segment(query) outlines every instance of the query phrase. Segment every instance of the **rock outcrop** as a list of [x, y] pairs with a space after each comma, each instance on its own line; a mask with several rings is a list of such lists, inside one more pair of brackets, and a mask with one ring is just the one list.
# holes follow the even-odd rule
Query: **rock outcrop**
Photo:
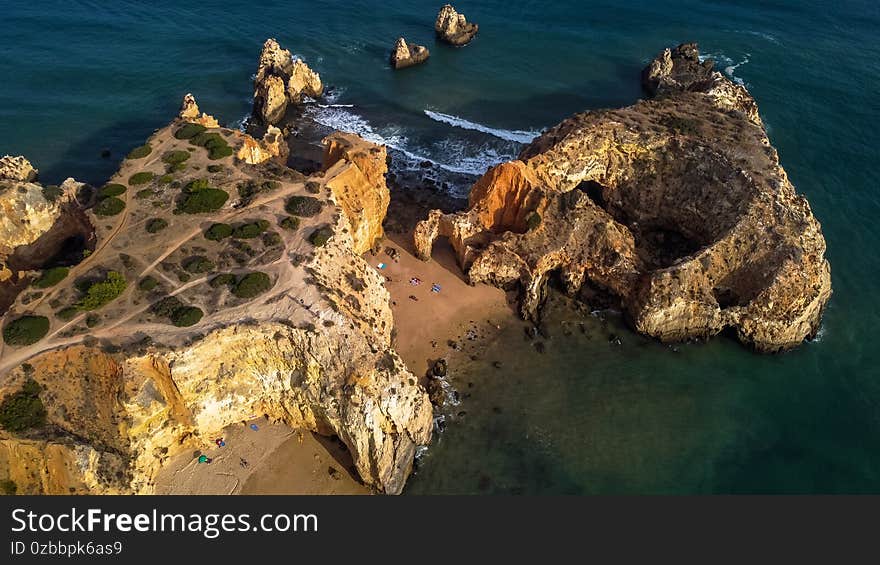
[[214, 117], [200, 111], [195, 99], [191, 92], [184, 96], [178, 118], [186, 122], [198, 124], [210, 129], [219, 127], [219, 123]]
[[0, 180], [24, 182], [30, 182], [36, 180], [38, 172], [26, 158], [22, 156], [12, 156], [6, 155], [0, 159]]
[[319, 75], [308, 67], [304, 61], [293, 56], [289, 50], [282, 49], [276, 40], [270, 38], [265, 43], [261, 53], [260, 60], [254, 83], [254, 115], [267, 125], [277, 124], [284, 116], [289, 104], [302, 104], [304, 97], [317, 98], [323, 94], [323, 86]]
[[[124, 161], [111, 183], [124, 182], [135, 172], [152, 171], [155, 180], [138, 185], [149, 197], [128, 199], [122, 213], [101, 220], [100, 240], [93, 253], [64, 279], [26, 303], [21, 296], [8, 311], [2, 325], [28, 314], [49, 319], [49, 332], [32, 344], [0, 344], [0, 402], [22, 390], [30, 378], [40, 385], [39, 397], [45, 409], [45, 423], [23, 430], [0, 429], [0, 479], [12, 479], [19, 493], [152, 493], [158, 472], [175, 455], [206, 448], [225, 427], [261, 416], [342, 440], [362, 480], [379, 492], [400, 493], [411, 469], [417, 447], [430, 441], [433, 411], [426, 392], [392, 348], [393, 315], [383, 277], [360, 256], [380, 236], [389, 196], [384, 177], [387, 168], [385, 149], [346, 133], [329, 136], [325, 142], [325, 170], [308, 178], [272, 160], [251, 164], [228, 155], [209, 159], [209, 150], [174, 136], [182, 124], [177, 119], [147, 140], [155, 155], [186, 151], [191, 169], [172, 172], [178, 183], [159, 182], [167, 167], [161, 159]], [[79, 300], [76, 279], [111, 270], [121, 274], [129, 282], [119, 297], [89, 314], [97, 318], [98, 326], [88, 324], [85, 312], [64, 318], [57, 312]], [[151, 203], [182, 201], [181, 185], [210, 178], [211, 191], [241, 197], [222, 201], [219, 209], [189, 214]], [[246, 246], [229, 238], [213, 242], [203, 231], [214, 222], [255, 226], [265, 221], [263, 237], [250, 238]], [[174, 323], [153, 307], [171, 297], [201, 314], [185, 324]], [[212, 282], [219, 272], [240, 282], [259, 271], [268, 286], [243, 292]], [[223, 128], [210, 132], [239, 155], [255, 154], [242, 133]], [[198, 252], [211, 264], [211, 272], [189, 277], [174, 269]], [[144, 238], [144, 224], [131, 218], [160, 218], [168, 225]], [[282, 141], [277, 128], [270, 128], [271, 138], [258, 142], [261, 154]], [[153, 278], [152, 292], [136, 282]]]
[[435, 31], [438, 38], [443, 41], [456, 46], [461, 46], [470, 42], [474, 37], [478, 30], [478, 24], [468, 22], [466, 18], [463, 14], [458, 13], [452, 5], [446, 4], [440, 10], [435, 22]]
[[390, 63], [394, 69], [401, 69], [413, 66], [424, 62], [428, 59], [430, 54], [428, 49], [423, 46], [407, 42], [402, 36], [397, 41], [390, 57]]
[[274, 126], [269, 126], [262, 139], [258, 141], [249, 135], [245, 134], [242, 136], [244, 141], [237, 153], [237, 158], [249, 164], [259, 164], [274, 158], [279, 159], [282, 163], [286, 160], [289, 154], [289, 148], [284, 138], [280, 129]]
[[354, 253], [362, 254], [372, 248], [385, 236], [382, 225], [390, 202], [390, 192], [386, 184], [387, 156], [385, 147], [366, 142], [354, 134], [336, 132], [323, 140], [324, 147], [323, 170], [330, 179], [326, 183], [335, 201], [347, 215], [351, 224]]
[[656, 97], [622, 109], [577, 114], [543, 134], [523, 150], [518, 160], [492, 168], [472, 189], [468, 211], [447, 215], [435, 210], [416, 228], [415, 245], [420, 258], [428, 259], [436, 237], [448, 237], [471, 281], [521, 289], [521, 314], [536, 319], [550, 278], [556, 273], [569, 294], [600, 290], [615, 295], [636, 330], [667, 342], [708, 337], [732, 327], [742, 342], [764, 352], [792, 348], [817, 332], [823, 310], [831, 294], [830, 271], [821, 230], [805, 198], [796, 193], [766, 135], [755, 103], [746, 90], [714, 70], [711, 61], [701, 62], [696, 45], [688, 44], [664, 52], [642, 73], [646, 90]]

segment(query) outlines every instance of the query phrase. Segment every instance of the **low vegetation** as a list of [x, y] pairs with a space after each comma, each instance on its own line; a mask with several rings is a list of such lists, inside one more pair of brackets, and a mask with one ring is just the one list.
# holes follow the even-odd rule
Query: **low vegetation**
[[237, 190], [239, 195], [243, 200], [248, 201], [251, 199], [257, 194], [277, 189], [282, 185], [277, 181], [265, 181], [260, 183], [253, 180], [248, 180], [237, 185]]
[[60, 266], [48, 269], [43, 272], [39, 279], [34, 282], [32, 286], [45, 289], [54, 286], [67, 277], [69, 273], [69, 268], [67, 267]]
[[246, 274], [238, 280], [232, 288], [232, 292], [236, 297], [243, 298], [252, 298], [265, 292], [273, 286], [270, 277], [265, 273], [256, 271]]
[[526, 221], [529, 232], [536, 229], [540, 226], [542, 220], [540, 215], [536, 212], [529, 215]]
[[104, 280], [91, 283], [86, 289], [84, 295], [75, 305], [78, 310], [83, 311], [92, 311], [100, 308], [119, 297], [124, 291], [127, 285], [126, 280], [122, 274], [115, 271], [109, 271]]
[[195, 214], [215, 211], [221, 208], [225, 204], [229, 197], [228, 193], [222, 190], [214, 188], [200, 188], [189, 190], [185, 188], [184, 193], [178, 204], [178, 213]]
[[305, 196], [294, 196], [287, 200], [285, 208], [287, 212], [293, 215], [301, 217], [311, 217], [317, 215], [321, 211], [323, 204], [321, 201], [313, 197]]
[[147, 171], [143, 171], [133, 174], [129, 179], [129, 185], [134, 186], [139, 185], [146, 184], [150, 182], [155, 178], [155, 174], [151, 172]]
[[177, 297], [172, 296], [168, 296], [157, 302], [151, 307], [151, 311], [156, 315], [163, 318], [167, 318], [171, 323], [177, 327], [189, 327], [199, 322], [204, 314], [202, 310], [196, 307], [184, 305]]
[[195, 256], [184, 261], [183, 268], [190, 273], [199, 274], [210, 272], [215, 269], [215, 263], [204, 256]]
[[158, 281], [153, 277], [148, 275], [139, 281], [138, 286], [139, 289], [146, 292], [152, 291], [154, 289], [158, 286]]
[[267, 230], [270, 225], [268, 221], [263, 219], [256, 221], [238, 225], [234, 229], [231, 236], [236, 239], [248, 239], [255, 238]]
[[152, 152], [152, 148], [149, 144], [145, 144], [131, 150], [127, 156], [128, 159], [139, 159], [143, 158], [147, 156]]
[[204, 235], [206, 239], [213, 241], [219, 241], [231, 236], [233, 229], [229, 224], [221, 223], [215, 223], [205, 230]]
[[215, 160], [230, 156], [233, 152], [232, 149], [221, 135], [217, 133], [207, 133], [203, 131], [188, 140], [193, 145], [204, 147], [209, 151], [209, 159]]
[[213, 288], [218, 288], [224, 286], [229, 286], [233, 285], [236, 281], [235, 275], [228, 273], [224, 273], [218, 275], [214, 277], [209, 281], [209, 285]]
[[286, 230], [293, 231], [298, 230], [300, 223], [300, 219], [294, 216], [288, 216], [279, 221], [279, 226]]
[[168, 222], [162, 218], [153, 218], [147, 222], [145, 228], [147, 232], [152, 234], [157, 233], [163, 230], [168, 226]]
[[100, 200], [93, 209], [93, 211], [97, 216], [104, 217], [109, 217], [117, 215], [125, 209], [125, 202], [117, 197], [108, 197]]
[[59, 186], [55, 185], [44, 185], [41, 190], [42, 194], [47, 201], [54, 202], [63, 194], [63, 190]]
[[115, 183], [111, 183], [104, 186], [99, 190], [98, 194], [98, 198], [102, 199], [107, 197], [118, 196], [126, 192], [127, 188], [126, 186], [121, 184]]
[[323, 247], [329, 241], [333, 234], [333, 230], [328, 226], [323, 226], [312, 232], [308, 239], [315, 247]]
[[150, 198], [156, 195], [156, 192], [153, 190], [148, 188], [146, 189], [142, 189], [138, 191], [134, 196], [138, 199], [143, 199]]
[[163, 162], [171, 165], [183, 163], [189, 159], [191, 155], [188, 151], [180, 150], [173, 150], [175, 151], [170, 151], [163, 154], [162, 159]]
[[175, 131], [174, 137], [181, 140], [188, 140], [204, 132], [206, 129], [203, 125], [189, 123], [182, 126], [182, 127]]
[[46, 421], [47, 413], [40, 399], [39, 395], [42, 389], [40, 385], [29, 377], [24, 383], [20, 391], [6, 397], [0, 405], [0, 427], [9, 432], [21, 432], [43, 426]]
[[42, 316], [26, 315], [17, 318], [6, 325], [3, 330], [3, 339], [6, 344], [12, 346], [25, 346], [34, 344], [43, 338], [48, 332], [50, 326], [48, 318]]

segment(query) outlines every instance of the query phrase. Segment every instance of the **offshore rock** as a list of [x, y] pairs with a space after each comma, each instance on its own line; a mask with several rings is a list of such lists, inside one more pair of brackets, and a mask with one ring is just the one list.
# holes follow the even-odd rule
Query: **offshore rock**
[[493, 168], [472, 187], [468, 211], [450, 215], [435, 210], [415, 229], [415, 247], [420, 258], [429, 259], [435, 238], [448, 237], [470, 281], [520, 288], [522, 317], [537, 320], [550, 275], [557, 273], [567, 291], [575, 296], [588, 288], [614, 294], [636, 330], [664, 341], [706, 338], [731, 327], [742, 342], [767, 353], [794, 347], [817, 332], [825, 305], [831, 294], [830, 271], [821, 229], [805, 198], [796, 193], [767, 137], [755, 103], [746, 89], [713, 70], [712, 61], [701, 62], [695, 43], [662, 52], [642, 73], [646, 89], [657, 96], [623, 109], [579, 113], [546, 132], [523, 150], [518, 160]]
[[254, 115], [267, 125], [274, 125], [284, 117], [289, 104], [302, 104], [304, 97], [319, 98], [323, 92], [323, 86], [319, 75], [313, 71], [301, 59], [295, 59], [289, 50], [282, 49], [276, 40], [270, 38], [264, 44], [254, 83]]
[[452, 5], [446, 4], [440, 10], [435, 22], [435, 31], [438, 38], [443, 41], [456, 46], [461, 46], [470, 42], [474, 37], [478, 30], [478, 25], [474, 23], [469, 23], [464, 15], [457, 12]]
[[400, 69], [416, 65], [425, 62], [429, 57], [429, 52], [427, 48], [423, 46], [411, 43], [407, 43], [403, 37], [399, 37], [390, 56], [390, 63], [394, 69]]

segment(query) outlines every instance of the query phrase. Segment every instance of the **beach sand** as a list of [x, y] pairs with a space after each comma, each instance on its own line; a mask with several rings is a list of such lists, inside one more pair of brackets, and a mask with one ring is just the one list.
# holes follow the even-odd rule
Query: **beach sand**
[[[380, 254], [364, 254], [364, 259], [386, 277], [386, 286], [391, 295], [396, 332], [395, 348], [410, 369], [424, 382], [427, 369], [438, 358], [454, 359], [457, 355], [478, 352], [478, 340], [497, 333], [501, 325], [511, 323], [515, 318], [504, 291], [485, 285], [470, 286], [465, 281], [447, 241], [439, 239], [430, 262], [424, 262], [414, 257], [410, 234], [393, 234], [385, 239]], [[371, 490], [360, 482], [349, 455], [337, 441], [278, 423], [270, 423], [261, 418], [255, 421], [259, 428], [256, 432], [244, 424], [228, 425], [223, 435], [226, 446], [217, 448], [208, 437], [203, 451], [182, 453], [172, 458], [158, 475], [156, 489], [157, 494], [368, 494]], [[389, 246], [398, 251], [396, 261], [385, 252]], [[211, 458], [211, 464], [197, 462], [201, 453]], [[421, 285], [412, 285], [409, 280], [415, 277], [421, 280]], [[438, 293], [430, 291], [434, 283], [441, 287]], [[380, 263], [385, 263], [385, 269], [377, 269]]]

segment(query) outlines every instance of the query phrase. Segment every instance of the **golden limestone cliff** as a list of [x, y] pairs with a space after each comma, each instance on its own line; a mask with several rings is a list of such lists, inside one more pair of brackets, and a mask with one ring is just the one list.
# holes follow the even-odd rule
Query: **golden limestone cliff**
[[[263, 415], [291, 426], [341, 438], [363, 481], [380, 492], [399, 494], [411, 469], [416, 448], [430, 441], [433, 413], [427, 394], [393, 349], [390, 299], [383, 278], [359, 256], [380, 237], [388, 200], [385, 149], [352, 135], [338, 134], [326, 138], [324, 170], [309, 178], [272, 160], [246, 159], [250, 137], [225, 128], [209, 127], [194, 112], [155, 132], [142, 150], [123, 162], [89, 213], [99, 237], [93, 253], [71, 269], [68, 277], [37, 295], [26, 289], [3, 316], [4, 340], [0, 350], [0, 480], [12, 482], [19, 493], [152, 493], [158, 471], [175, 455], [206, 447], [225, 427]], [[38, 320], [36, 332], [21, 331], [23, 320]]]
[[473, 186], [468, 211], [447, 215], [435, 210], [416, 228], [415, 245], [421, 258], [428, 260], [436, 237], [448, 237], [471, 282], [520, 287], [523, 317], [536, 319], [551, 275], [557, 274], [570, 294], [587, 294], [597, 290], [615, 295], [636, 330], [667, 342], [708, 337], [732, 327], [742, 342], [764, 352], [792, 348], [816, 333], [832, 287], [822, 231], [805, 198], [795, 191], [766, 135], [756, 104], [746, 89], [713, 70], [712, 61], [701, 62], [694, 43], [663, 52], [643, 73], [646, 90], [654, 96], [626, 108], [577, 114], [543, 134], [523, 150], [518, 160], [495, 167]]

